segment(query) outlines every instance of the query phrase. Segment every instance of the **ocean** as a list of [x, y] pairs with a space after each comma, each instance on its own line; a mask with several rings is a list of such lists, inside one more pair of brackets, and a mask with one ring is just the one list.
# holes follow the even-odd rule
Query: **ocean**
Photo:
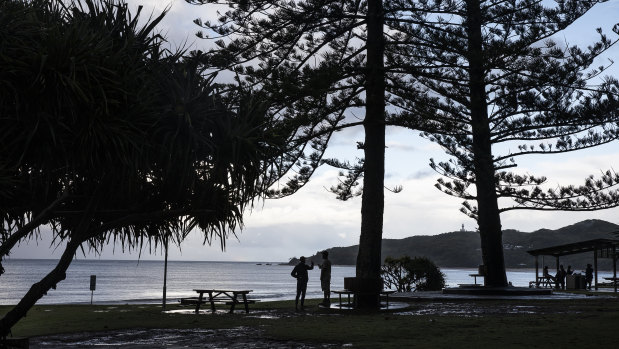
[[[92, 294], [93, 302], [98, 304], [113, 303], [160, 303], [162, 299], [164, 261], [96, 260], [74, 260], [67, 272], [67, 278], [58, 284], [56, 290], [50, 290], [37, 304], [60, 304], [91, 303], [90, 276], [96, 274], [96, 289]], [[183, 297], [196, 296], [192, 289], [250, 289], [252, 298], [263, 300], [287, 300], [294, 299], [296, 288], [296, 281], [289, 275], [293, 267], [276, 263], [256, 262], [172, 261], [168, 261], [167, 302], [172, 303]], [[38, 281], [55, 266], [57, 260], [33, 259], [7, 259], [3, 262], [6, 272], [0, 278], [0, 305], [16, 304], [34, 283]], [[476, 269], [445, 268], [441, 270], [446, 274], [447, 286], [473, 282], [473, 278], [468, 275], [476, 273]], [[507, 271], [508, 280], [515, 286], [528, 287], [528, 282], [535, 279], [535, 269], [517, 269]], [[332, 266], [332, 289], [343, 289], [343, 278], [355, 275], [355, 266]], [[322, 298], [319, 278], [320, 272], [317, 267], [309, 273], [307, 298]]]

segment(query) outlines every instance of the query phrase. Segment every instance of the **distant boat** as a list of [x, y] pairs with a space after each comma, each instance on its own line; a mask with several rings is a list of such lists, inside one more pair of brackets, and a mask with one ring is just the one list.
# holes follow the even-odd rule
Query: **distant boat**
[[256, 263], [256, 265], [262, 265], [262, 263]]
[[270, 263], [266, 263], [266, 265], [273, 265]]

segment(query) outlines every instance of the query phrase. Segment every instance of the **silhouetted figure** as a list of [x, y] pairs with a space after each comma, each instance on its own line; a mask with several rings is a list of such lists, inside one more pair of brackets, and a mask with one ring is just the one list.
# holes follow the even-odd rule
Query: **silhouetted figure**
[[543, 274], [544, 276], [549, 278], [554, 281], [555, 279], [555, 277], [549, 274], [549, 270], [548, 266], [545, 266], [543, 270]]
[[562, 288], [560, 289], [565, 289], [565, 283], [566, 275], [567, 275], [563, 265], [560, 265], [559, 269], [556, 274], [555, 279], [556, 277], [555, 283], [556, 281], [556, 286], [555, 286], [557, 289]]
[[308, 272], [306, 271], [313, 269], [314, 265], [313, 260], [310, 267], [305, 264], [305, 257], [301, 255], [299, 264], [296, 265], [291, 273], [291, 275], [297, 279], [297, 291], [295, 301], [295, 310], [299, 310], [298, 304], [299, 302], [299, 298], [301, 295], [301, 310], [304, 310], [304, 301], [306, 293], [307, 286], [308, 280]]
[[573, 270], [571, 269], [571, 265], [568, 265], [567, 272], [566, 270], [567, 275], [571, 275], [573, 274]]
[[322, 256], [323, 260], [319, 267], [321, 270], [320, 278], [321, 284], [321, 288], [324, 294], [323, 302], [322, 304], [326, 306], [330, 306], [330, 291], [331, 269], [331, 262], [328, 258], [328, 251], [324, 250], [326, 251], [322, 251]]
[[543, 274], [544, 278], [545, 278], [553, 282], [553, 284], [556, 280], [556, 278], [554, 276], [550, 275], [548, 270], [548, 266], [544, 266], [543, 270]]
[[591, 264], [587, 264], [587, 266], [585, 272], [585, 279], [587, 286], [588, 290], [591, 290], [591, 286], [593, 278], [593, 269]]

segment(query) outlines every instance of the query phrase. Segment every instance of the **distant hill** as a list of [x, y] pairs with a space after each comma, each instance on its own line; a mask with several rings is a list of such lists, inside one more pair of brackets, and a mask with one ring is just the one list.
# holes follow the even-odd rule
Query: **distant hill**
[[[426, 256], [441, 267], [476, 267], [482, 263], [479, 233], [469, 231], [456, 231], [433, 236], [416, 236], [400, 239], [383, 239], [382, 246], [382, 257], [419, 256]], [[619, 238], [611, 233], [619, 231], [619, 225], [600, 220], [587, 220], [555, 230], [543, 229], [528, 233], [515, 230], [503, 230], [504, 254], [507, 268], [530, 268], [535, 266], [535, 258], [527, 253], [528, 250], [569, 243], [600, 238]], [[333, 264], [346, 265], [355, 265], [358, 245], [353, 246], [328, 248], [329, 257]], [[573, 269], [578, 270], [584, 269], [585, 264], [592, 262], [592, 253], [561, 257], [561, 263], [565, 265], [572, 265]], [[553, 257], [546, 257], [543, 263], [540, 257], [540, 262], [552, 267], [555, 263]], [[321, 258], [320, 251], [307, 259], [320, 263]], [[600, 259], [600, 267], [605, 269], [611, 266], [610, 261]], [[298, 264], [298, 259], [292, 258], [290, 264]]]

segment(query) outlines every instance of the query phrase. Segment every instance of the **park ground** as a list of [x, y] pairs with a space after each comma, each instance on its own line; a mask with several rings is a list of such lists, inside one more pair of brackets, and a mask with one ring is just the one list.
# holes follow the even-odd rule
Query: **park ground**
[[[162, 312], [161, 305], [36, 305], [21, 322], [12, 329], [15, 337], [30, 337], [30, 348], [81, 348], [85, 347], [112, 348], [336, 348], [344, 347], [359, 348], [445, 348], [449, 347], [468, 348], [518, 348], [523, 347], [546, 348], [578, 348], [611, 347], [619, 343], [619, 298], [592, 296], [587, 298], [550, 300], [534, 299], [483, 300], [425, 300], [411, 301], [406, 309], [378, 313], [329, 310], [318, 307], [319, 300], [308, 300], [306, 312], [295, 312], [293, 301], [263, 302], [252, 305], [249, 315], [242, 311], [229, 314], [222, 310], [214, 314], [209, 311], [194, 314], [191, 308], [174, 304], [167, 307], [168, 312]], [[0, 306], [0, 316], [9, 310], [10, 306]]]

